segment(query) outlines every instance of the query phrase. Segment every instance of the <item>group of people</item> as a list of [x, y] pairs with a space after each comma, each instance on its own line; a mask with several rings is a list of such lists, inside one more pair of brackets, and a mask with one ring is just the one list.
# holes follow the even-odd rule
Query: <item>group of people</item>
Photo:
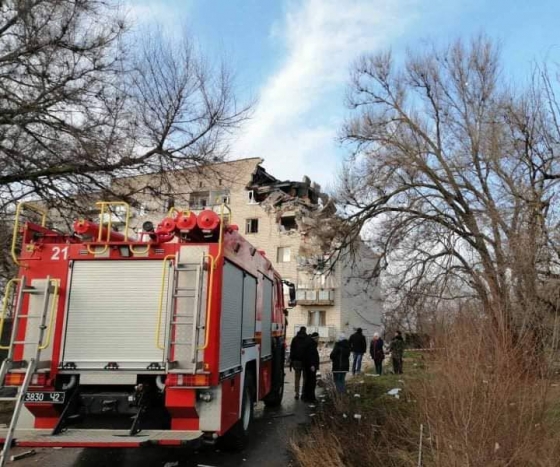
[[[405, 346], [404, 340], [401, 332], [397, 330], [389, 346], [389, 351], [391, 355], [394, 374], [402, 374], [403, 370], [403, 357]], [[384, 346], [385, 346], [383, 339], [376, 332], [370, 344], [370, 354], [375, 365], [376, 374], [381, 375], [383, 371], [383, 362], [385, 358]], [[358, 331], [362, 331], [359, 328]]]
[[[290, 369], [295, 370], [295, 398], [300, 399], [300, 384], [303, 375], [303, 387], [301, 399], [306, 402], [315, 402], [316, 374], [319, 366], [318, 340], [319, 336], [316, 332], [308, 336], [305, 327], [301, 327], [299, 331], [292, 341], [290, 351]], [[334, 383], [338, 392], [344, 392], [346, 375], [350, 370], [350, 356], [353, 355], [352, 367], [351, 371], [353, 375], [361, 372], [363, 357], [367, 350], [367, 341], [362, 329], [358, 328], [348, 339], [342, 333], [338, 338], [330, 355]], [[404, 340], [400, 331], [396, 331], [394, 336], [389, 346], [393, 367], [394, 374], [402, 374], [403, 368]], [[379, 376], [383, 371], [383, 362], [385, 358], [385, 345], [379, 334], [375, 333], [369, 347], [369, 352], [375, 364], [375, 371]]]

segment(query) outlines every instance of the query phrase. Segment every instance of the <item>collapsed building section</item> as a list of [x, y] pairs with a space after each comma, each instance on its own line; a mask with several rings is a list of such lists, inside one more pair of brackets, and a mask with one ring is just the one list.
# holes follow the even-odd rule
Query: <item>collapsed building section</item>
[[289, 234], [298, 232], [302, 239], [298, 253], [300, 265], [306, 269], [321, 269], [332, 243], [332, 222], [325, 224], [326, 220], [332, 221], [336, 213], [336, 208], [333, 202], [327, 194], [322, 192], [319, 184], [311, 181], [306, 175], [301, 182], [293, 181], [281, 181], [268, 173], [262, 166], [258, 165], [255, 170], [247, 187], [255, 203], [259, 203], [267, 214], [274, 217], [280, 231]]

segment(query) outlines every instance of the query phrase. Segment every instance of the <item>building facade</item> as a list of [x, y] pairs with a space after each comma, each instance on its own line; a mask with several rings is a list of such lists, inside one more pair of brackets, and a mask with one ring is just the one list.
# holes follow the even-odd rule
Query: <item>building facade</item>
[[[144, 176], [123, 180], [119, 183], [134, 184], [139, 188], [139, 205], [133, 210], [130, 228], [139, 235], [143, 221], [150, 220], [156, 225], [170, 208], [189, 209], [197, 213], [204, 209], [212, 209], [220, 213], [224, 204], [228, 206], [224, 213], [230, 223], [238, 225], [240, 230], [253, 245], [265, 252], [283, 278], [295, 284], [298, 304], [289, 311], [287, 334], [290, 338], [302, 326], [306, 326], [309, 332], [318, 331], [323, 341], [333, 341], [340, 332], [351, 333], [357, 327], [362, 327], [367, 336], [381, 329], [381, 295], [377, 283], [364, 279], [365, 272], [375, 267], [377, 259], [365, 245], [357, 261], [341, 260], [330, 266], [322, 254], [308, 255], [311, 238], [307, 233], [313, 228], [312, 215], [315, 211], [331, 209], [333, 216], [335, 211], [318, 185], [313, 183], [306, 177], [300, 182], [278, 180], [263, 169], [261, 158], [251, 158], [217, 164], [176, 174], [171, 179], [170, 196], [155, 197], [151, 194], [149, 176]], [[116, 213], [114, 221], [121, 219], [120, 213]]]

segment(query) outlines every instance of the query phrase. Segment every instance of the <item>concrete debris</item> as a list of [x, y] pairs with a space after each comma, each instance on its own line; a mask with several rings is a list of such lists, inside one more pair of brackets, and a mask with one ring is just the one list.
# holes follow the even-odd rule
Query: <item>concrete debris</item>
[[12, 455], [10, 458], [12, 462], [33, 456], [37, 453], [36, 452], [35, 450], [29, 450], [31, 451], [26, 451], [18, 454]]
[[[315, 256], [324, 256], [325, 246], [329, 246], [333, 230], [325, 220], [332, 219], [336, 211], [336, 206], [327, 194], [321, 192], [321, 186], [311, 181], [307, 176], [301, 182], [293, 181], [281, 181], [269, 174], [261, 166], [257, 166], [247, 187], [253, 194], [253, 200], [261, 206], [267, 213], [275, 216], [279, 231], [288, 235], [299, 233], [305, 236], [312, 230], [314, 236], [319, 233], [326, 233], [329, 240], [323, 245], [311, 245], [312, 242], [302, 242], [299, 253], [300, 258], [311, 259]], [[310, 271], [323, 267], [323, 263], [306, 265]], [[322, 239], [322, 234], [317, 236]]]

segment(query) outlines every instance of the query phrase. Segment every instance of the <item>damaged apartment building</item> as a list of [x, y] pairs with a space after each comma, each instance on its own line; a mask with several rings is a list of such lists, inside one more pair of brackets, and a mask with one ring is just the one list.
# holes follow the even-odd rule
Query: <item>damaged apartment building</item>
[[250, 158], [214, 164], [170, 177], [169, 196], [154, 196], [150, 194], [150, 180], [148, 175], [126, 180], [146, 189], [140, 191], [140, 203], [133, 213], [130, 225], [137, 233], [145, 219], [158, 223], [170, 207], [188, 208], [196, 212], [206, 209], [220, 210], [225, 202], [231, 210], [230, 222], [238, 225], [240, 230], [253, 245], [263, 250], [283, 278], [296, 284], [297, 305], [289, 311], [287, 337], [292, 337], [299, 327], [306, 326], [310, 332], [318, 331], [323, 341], [333, 341], [340, 332], [351, 333], [356, 327], [362, 327], [366, 335], [371, 335], [381, 328], [381, 298], [379, 288], [369, 280], [364, 280], [365, 271], [374, 269], [377, 259], [366, 247], [358, 261], [340, 261], [330, 266], [323, 252], [308, 233], [317, 228], [316, 214], [321, 212], [321, 217], [335, 215], [336, 209], [319, 185], [304, 177], [301, 182], [278, 180], [264, 169], [260, 158]]

